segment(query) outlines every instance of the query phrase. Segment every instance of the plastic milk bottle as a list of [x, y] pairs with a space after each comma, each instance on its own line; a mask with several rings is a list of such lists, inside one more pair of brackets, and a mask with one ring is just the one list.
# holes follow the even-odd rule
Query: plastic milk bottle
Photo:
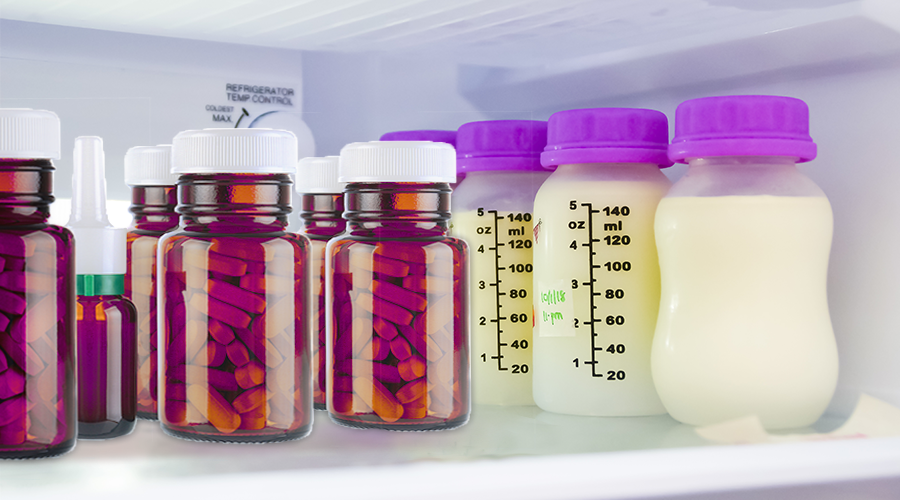
[[665, 153], [668, 142], [667, 118], [660, 112], [643, 109], [602, 108], [564, 111], [550, 116], [547, 147], [541, 158], [543, 166], [559, 166], [537, 193], [535, 204], [534, 296], [533, 301], [535, 317], [533, 395], [538, 406], [547, 411], [583, 415], [612, 416], [665, 414], [653, 385], [650, 370], [650, 351], [660, 292], [658, 259], [653, 234], [653, 219], [658, 203], [672, 183], [659, 170], [670, 165]]
[[837, 351], [826, 298], [826, 280], [833, 225], [830, 204], [818, 185], [797, 170], [796, 163], [815, 159], [816, 147], [808, 133], [808, 108], [802, 100], [764, 95], [702, 98], [681, 103], [676, 112], [675, 136], [668, 155], [674, 161], [688, 163], [689, 168], [658, 207], [655, 229], [662, 276], [662, 295], [652, 354], [653, 378], [666, 409], [676, 419], [689, 424], [702, 425], [754, 414], [770, 429], [804, 426], [817, 420], [834, 394], [838, 371]]
[[470, 249], [471, 281], [472, 387], [474, 403], [505, 405], [532, 405], [532, 333], [533, 207], [535, 194], [551, 173], [540, 165], [540, 155], [546, 145], [547, 123], [543, 121], [517, 120], [470, 122], [459, 128], [457, 138], [457, 173], [467, 175], [453, 193], [453, 234], [467, 241]]

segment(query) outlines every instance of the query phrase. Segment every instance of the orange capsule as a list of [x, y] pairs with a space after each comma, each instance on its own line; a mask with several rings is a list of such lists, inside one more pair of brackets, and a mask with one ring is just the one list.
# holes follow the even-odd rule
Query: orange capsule
[[403, 407], [391, 393], [379, 381], [364, 377], [355, 377], [353, 383], [354, 393], [358, 396], [383, 420], [387, 422], [395, 422], [401, 418], [403, 414]]
[[241, 419], [240, 429], [245, 430], [259, 430], [264, 428], [267, 422], [265, 410], [265, 406], [261, 405], [247, 412], [241, 413], [240, 417]]
[[266, 393], [265, 388], [261, 385], [259, 385], [243, 392], [233, 400], [234, 409], [240, 413], [246, 413], [262, 405], [266, 400]]
[[214, 389], [210, 387], [209, 388], [196, 384], [192, 384], [187, 387], [187, 393], [188, 401], [219, 431], [226, 434], [232, 433], [239, 428], [241, 420], [240, 416], [228, 402]]
[[395, 325], [379, 317], [375, 317], [373, 320], [373, 327], [378, 335], [386, 340], [393, 340], [398, 334], [398, 330]]
[[427, 385], [424, 378], [420, 378], [408, 383], [402, 387], [396, 392], [395, 396], [401, 403], [406, 404], [421, 398], [424, 398], [427, 391]]
[[264, 367], [257, 361], [251, 361], [243, 366], [236, 368], [234, 372], [235, 379], [241, 388], [246, 389], [262, 384], [265, 379], [266, 371]]
[[403, 404], [404, 410], [403, 419], [420, 419], [427, 416], [427, 412], [426, 397], [421, 398], [405, 404]]
[[397, 368], [400, 375], [403, 380], [411, 381], [424, 376], [426, 371], [426, 364], [424, 359], [416, 355], [414, 355], [398, 363]]

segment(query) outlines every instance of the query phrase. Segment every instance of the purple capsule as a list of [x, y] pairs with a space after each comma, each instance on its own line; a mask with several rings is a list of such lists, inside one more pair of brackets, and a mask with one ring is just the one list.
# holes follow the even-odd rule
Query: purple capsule
[[352, 392], [352, 376], [335, 376], [333, 380], [334, 390], [344, 392]]
[[0, 373], [0, 399], [7, 399], [17, 395], [22, 394], [25, 389], [25, 376], [21, 371], [14, 367], [12, 367]]
[[228, 359], [237, 367], [243, 366], [250, 362], [250, 356], [249, 351], [243, 343], [239, 341], [234, 341], [226, 346], [226, 354]]
[[235, 339], [234, 331], [228, 326], [221, 322], [211, 318], [208, 323], [208, 330], [211, 337], [221, 344], [228, 345]]
[[34, 254], [34, 245], [27, 245], [26, 241], [22, 238], [0, 238], [0, 254], [18, 259], [15, 260], [20, 260], [24, 257], [28, 257]]
[[426, 299], [422, 294], [410, 291], [385, 280], [374, 280], [371, 286], [371, 290], [376, 297], [380, 297], [400, 306], [409, 311], [423, 311], [427, 303]]
[[[372, 310], [370, 311], [374, 316], [379, 317], [398, 325], [409, 325], [413, 318], [413, 314], [407, 310], [383, 299], [379, 297], [373, 297], [371, 301], [372, 303]], [[366, 306], [364, 301], [358, 301], [364, 309]]]
[[20, 396], [0, 401], [0, 426], [5, 426], [21, 418], [25, 413], [27, 407], [26, 404], [26, 400], [24, 396]]
[[237, 337], [257, 359], [264, 360], [266, 355], [265, 344], [263, 339], [253, 333], [250, 329], [244, 328], [239, 328], [234, 330]]
[[233, 372], [215, 369], [204, 369], [209, 383], [211, 386], [224, 391], [236, 391], [240, 389]]
[[25, 300], [21, 295], [13, 293], [4, 289], [0, 289], [0, 311], [10, 314], [22, 314], [25, 312], [27, 304]]
[[247, 269], [247, 263], [243, 260], [231, 257], [218, 253], [210, 252], [208, 258], [204, 264], [206, 269], [210, 272], [215, 273], [219, 273], [230, 276], [240, 276], [245, 274]]
[[207, 285], [207, 290], [210, 296], [248, 312], [258, 314], [263, 312], [266, 308], [267, 302], [258, 295], [239, 287], [223, 281], [210, 281]]

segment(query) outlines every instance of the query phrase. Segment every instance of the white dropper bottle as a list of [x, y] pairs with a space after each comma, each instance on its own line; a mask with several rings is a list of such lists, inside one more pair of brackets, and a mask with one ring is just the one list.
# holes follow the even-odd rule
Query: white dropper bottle
[[75, 236], [76, 253], [75, 258], [77, 309], [78, 439], [106, 439], [128, 434], [133, 430], [136, 416], [135, 396], [137, 371], [136, 324], [137, 312], [133, 304], [124, 297], [124, 280], [126, 269], [126, 228], [115, 228], [109, 222], [106, 209], [105, 164], [102, 139], [98, 137], [79, 137], [75, 139], [72, 210], [68, 226]]
[[124, 293], [124, 276], [126, 269], [126, 238], [127, 228], [115, 228], [109, 222], [106, 206], [105, 159], [102, 138], [93, 136], [84, 136], [75, 138], [72, 206], [70, 218], [66, 226], [74, 233], [76, 241], [76, 281], [77, 295], [120, 295]]

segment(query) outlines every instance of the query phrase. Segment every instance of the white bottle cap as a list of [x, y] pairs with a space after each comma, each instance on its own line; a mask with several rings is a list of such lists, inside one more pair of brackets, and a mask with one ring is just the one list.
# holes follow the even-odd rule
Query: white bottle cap
[[57, 115], [51, 111], [20, 108], [0, 109], [0, 158], [19, 159], [59, 159], [61, 150], [60, 139], [60, 121]]
[[158, 145], [156, 146], [142, 146], [130, 148], [126, 153], [124, 163], [124, 175], [125, 183], [130, 186], [173, 186], [177, 184], [179, 175], [171, 171], [172, 145]]
[[298, 149], [296, 136], [291, 131], [253, 128], [209, 129], [183, 131], [176, 135], [173, 141], [172, 172], [178, 174], [198, 173], [203, 174], [228, 173], [248, 173], [293, 174], [296, 170]]
[[450, 144], [426, 141], [373, 141], [348, 144], [342, 148], [340, 158], [340, 181], [348, 183], [353, 182], [427, 182], [450, 183], [456, 182], [456, 151]]
[[107, 218], [106, 199], [105, 163], [103, 149], [103, 143], [101, 137], [79, 137], [75, 139], [73, 174], [73, 188], [71, 216], [66, 226], [72, 230], [76, 243], [76, 262], [75, 267], [77, 275], [115, 275], [124, 274], [126, 270], [126, 228], [113, 228]]
[[339, 174], [340, 156], [328, 156], [326, 157], [309, 157], [301, 159], [298, 163], [295, 181], [295, 188], [297, 193], [342, 193], [346, 184], [338, 180]]

